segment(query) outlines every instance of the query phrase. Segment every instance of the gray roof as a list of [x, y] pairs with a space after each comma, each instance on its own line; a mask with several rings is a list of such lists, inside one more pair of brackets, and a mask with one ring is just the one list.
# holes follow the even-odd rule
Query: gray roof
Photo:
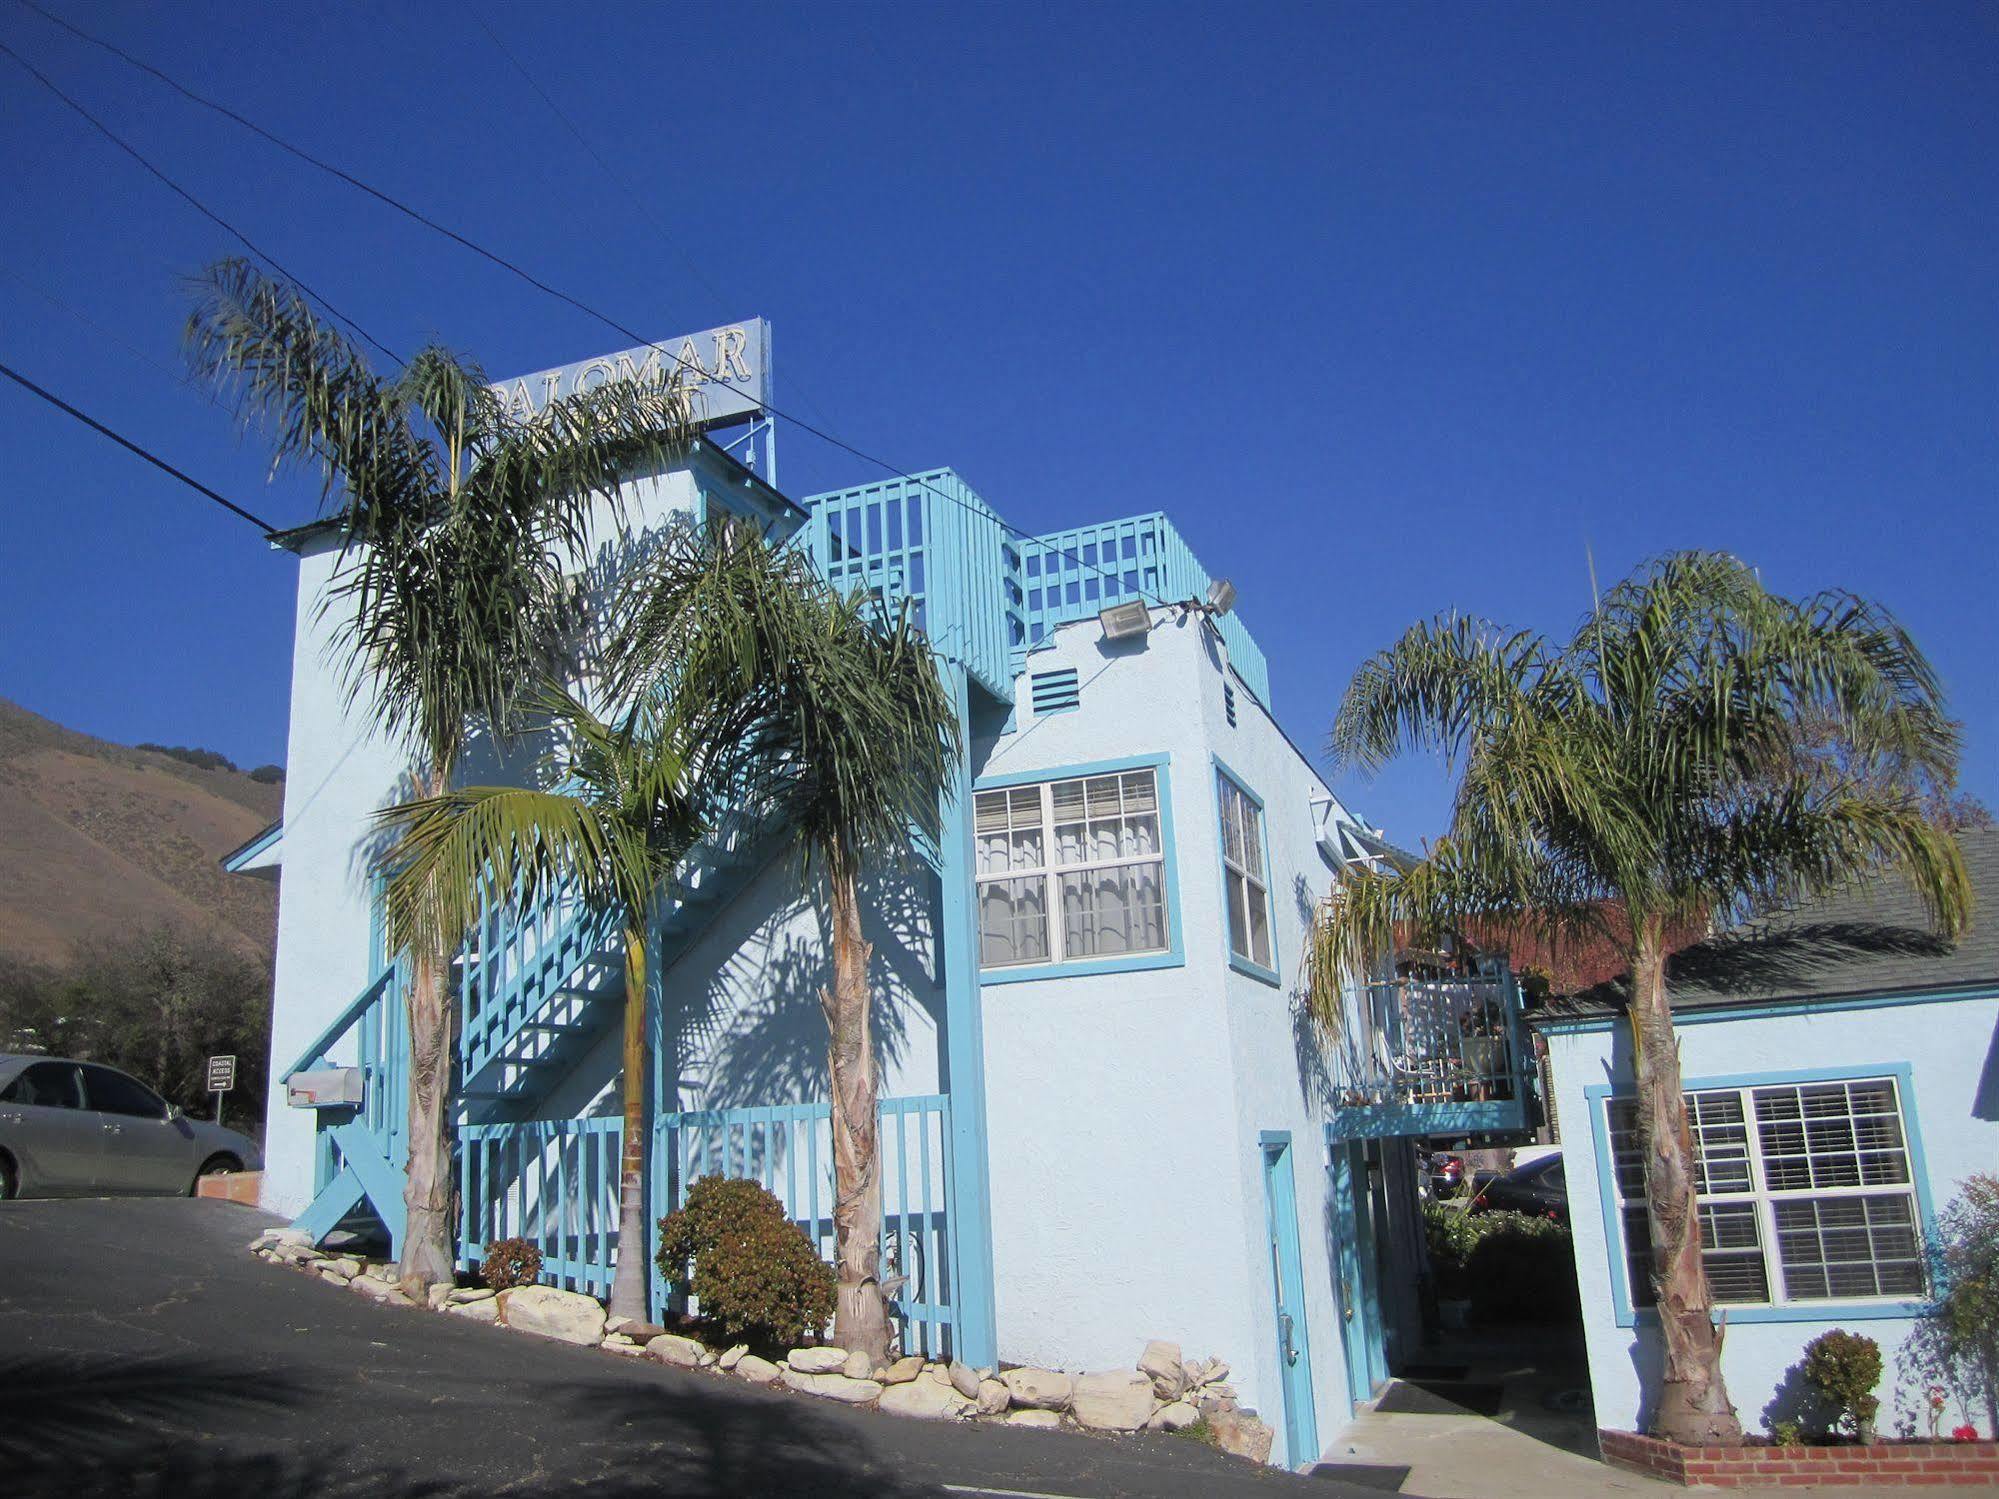
[[[1969, 830], [1959, 835], [1975, 899], [1970, 929], [1954, 944], [1933, 934], [1921, 901], [1904, 880], [1893, 874], [1868, 877], [1829, 897], [1750, 922], [1678, 952], [1667, 965], [1668, 999], [1678, 1010], [1999, 987], [1999, 830]], [[1620, 977], [1544, 1007], [1531, 1018], [1553, 1020], [1620, 1012], [1627, 1000], [1627, 979]]]

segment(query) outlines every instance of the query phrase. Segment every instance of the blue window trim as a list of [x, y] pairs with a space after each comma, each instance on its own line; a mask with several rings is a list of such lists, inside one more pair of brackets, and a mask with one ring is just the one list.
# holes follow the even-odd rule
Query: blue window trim
[[[1895, 1081], [1924, 1243], [1934, 1240], [1934, 1214], [1911, 1063], [1902, 1062], [1721, 1075], [1682, 1080], [1682, 1092], [1889, 1077]], [[1657, 1312], [1651, 1308], [1634, 1309], [1630, 1295], [1629, 1270], [1610, 1157], [1606, 1099], [1633, 1095], [1629, 1081], [1623, 1084], [1594, 1084], [1585, 1088], [1616, 1324], [1625, 1328], [1657, 1325]], [[1924, 1314], [1932, 1304], [1923, 1298], [1853, 1302], [1821, 1301], [1758, 1307], [1719, 1302], [1730, 1323], [1794, 1323], [1915, 1318]]]
[[1263, 799], [1218, 755], [1210, 755], [1218, 777], [1225, 778], [1256, 807], [1258, 813], [1266, 907], [1266, 921], [1269, 934], [1272, 966], [1265, 966], [1235, 952], [1229, 940], [1227, 901], [1227, 873], [1219, 785], [1214, 788], [1214, 799], [1217, 863], [1221, 909], [1220, 932], [1225, 955], [1232, 969], [1274, 987], [1282, 987], [1274, 905], [1271, 890], [1274, 880], [1268, 840], [1269, 819]]
[[[976, 792], [1147, 768], [1156, 771], [1169, 943], [1166, 950], [1110, 957], [980, 969], [980, 983], [985, 986], [1181, 967], [1185, 964], [1170, 772], [1171, 754], [1161, 753], [981, 776], [972, 783]], [[1060, 912], [1051, 911], [1051, 929]]]

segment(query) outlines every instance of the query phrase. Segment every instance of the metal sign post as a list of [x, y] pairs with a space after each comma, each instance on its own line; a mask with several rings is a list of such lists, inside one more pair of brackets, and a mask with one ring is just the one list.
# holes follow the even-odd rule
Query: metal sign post
[[207, 1089], [216, 1095], [215, 1120], [219, 1125], [222, 1121], [223, 1096], [235, 1087], [237, 1057], [233, 1055], [211, 1056], [207, 1061]]

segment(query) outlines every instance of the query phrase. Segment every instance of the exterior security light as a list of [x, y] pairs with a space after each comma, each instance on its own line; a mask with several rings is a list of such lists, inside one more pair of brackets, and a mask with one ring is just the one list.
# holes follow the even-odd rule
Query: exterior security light
[[1206, 606], [1211, 615], [1227, 615], [1232, 609], [1238, 594], [1235, 587], [1227, 578], [1212, 580], [1206, 594]]
[[1150, 609], [1143, 603], [1138, 601], [1127, 601], [1101, 610], [1099, 616], [1105, 639], [1116, 640], [1143, 636], [1149, 632], [1151, 625]]

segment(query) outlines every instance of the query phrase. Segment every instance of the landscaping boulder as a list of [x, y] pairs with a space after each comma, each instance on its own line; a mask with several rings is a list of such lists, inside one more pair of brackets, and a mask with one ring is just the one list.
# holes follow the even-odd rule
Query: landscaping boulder
[[1190, 1388], [1204, 1387], [1227, 1379], [1230, 1372], [1230, 1366], [1219, 1358], [1210, 1358], [1199, 1364], [1197, 1376], [1190, 1381]]
[[717, 1362], [720, 1369], [724, 1372], [730, 1372], [734, 1370], [741, 1359], [750, 1352], [747, 1344], [738, 1344], [732, 1346], [721, 1354]]
[[961, 1418], [971, 1406], [950, 1384], [928, 1379], [914, 1379], [885, 1387], [879, 1399], [879, 1409], [889, 1413], [923, 1420], [949, 1420]]
[[412, 1304], [396, 1285], [365, 1275], [346, 1282], [350, 1289], [376, 1300], [406, 1305]]
[[454, 1305], [463, 1305], [492, 1299], [496, 1294], [494, 1290], [487, 1288], [454, 1288], [448, 1294], [448, 1301]]
[[447, 1304], [446, 1310], [451, 1314], [479, 1323], [496, 1324], [498, 1320], [498, 1302], [489, 1295], [487, 1298], [471, 1302]]
[[1069, 1406], [1075, 1383], [1069, 1374], [1035, 1367], [1022, 1367], [1005, 1371], [1001, 1377], [1009, 1392], [1011, 1403], [1016, 1407], [1060, 1412]]
[[978, 1372], [959, 1361], [953, 1360], [948, 1367], [947, 1373], [949, 1382], [958, 1393], [967, 1400], [977, 1400], [982, 1377]]
[[553, 1287], [536, 1285], [511, 1289], [497, 1295], [499, 1321], [515, 1330], [583, 1346], [600, 1345], [606, 1318], [604, 1306], [591, 1297]]
[[878, 1382], [888, 1385], [904, 1384], [917, 1379], [924, 1369], [926, 1360], [919, 1356], [908, 1356], [896, 1360], [888, 1368], [877, 1375]]
[[427, 1287], [426, 1298], [428, 1307], [432, 1310], [440, 1310], [447, 1302], [452, 1287], [447, 1282], [437, 1282]]
[[1010, 1402], [1010, 1395], [1007, 1386], [997, 1379], [985, 1379], [980, 1382], [976, 1398], [976, 1415], [983, 1417], [997, 1416], [1006, 1412]]
[[849, 1379], [869, 1379], [874, 1373], [873, 1359], [863, 1350], [855, 1350], [848, 1353], [840, 1372]]
[[744, 1354], [735, 1364], [732, 1371], [737, 1377], [756, 1385], [767, 1385], [777, 1381], [781, 1372], [778, 1366], [756, 1355]]
[[1147, 1343], [1138, 1360], [1137, 1369], [1151, 1379], [1155, 1393], [1160, 1399], [1171, 1402], [1178, 1399], [1185, 1387], [1186, 1379], [1180, 1346], [1176, 1343], [1156, 1340]]
[[1175, 1431], [1194, 1424], [1202, 1418], [1195, 1406], [1184, 1400], [1176, 1400], [1160, 1407], [1147, 1423], [1147, 1429]]
[[621, 1335], [607, 1338], [601, 1346], [606, 1351], [630, 1357], [645, 1357], [646, 1351], [643, 1346]]
[[1260, 1463], [1268, 1462], [1274, 1435], [1271, 1428], [1250, 1412], [1235, 1410], [1224, 1410], [1211, 1413], [1207, 1418], [1215, 1433], [1216, 1444], [1222, 1451]]
[[1139, 1430], [1150, 1418], [1155, 1405], [1152, 1380], [1145, 1374], [1132, 1370], [1113, 1370], [1082, 1374], [1075, 1380], [1071, 1403], [1072, 1413], [1079, 1424], [1089, 1429], [1127, 1431]]
[[706, 1350], [703, 1345], [694, 1339], [668, 1333], [664, 1333], [650, 1339], [645, 1345], [645, 1351], [651, 1356], [669, 1364], [681, 1367], [698, 1367]]
[[835, 1347], [792, 1348], [785, 1361], [787, 1366], [797, 1372], [807, 1374], [838, 1373], [844, 1368], [848, 1355], [846, 1350]]
[[851, 1379], [840, 1373], [804, 1373], [789, 1367], [780, 1373], [784, 1384], [797, 1392], [857, 1405], [874, 1404], [884, 1393], [883, 1387], [875, 1381], [867, 1379]]
[[1011, 1410], [1006, 1419], [1006, 1424], [1011, 1426], [1050, 1429], [1059, 1429], [1062, 1423], [1060, 1414], [1052, 1410], [1033, 1408]]

